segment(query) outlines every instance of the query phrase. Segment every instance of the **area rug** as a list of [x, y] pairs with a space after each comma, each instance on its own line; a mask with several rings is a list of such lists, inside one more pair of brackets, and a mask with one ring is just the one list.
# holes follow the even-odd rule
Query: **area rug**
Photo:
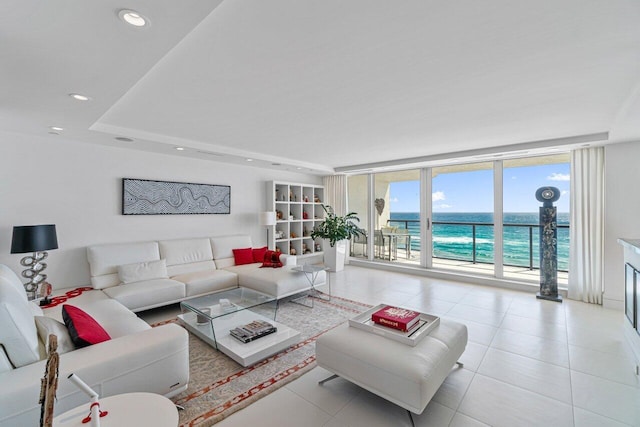
[[[320, 335], [346, 321], [350, 318], [368, 309], [369, 305], [333, 296], [330, 302], [314, 298], [314, 307], [310, 308], [290, 302], [290, 298], [280, 301], [276, 320], [301, 332], [301, 342], [250, 367], [244, 368], [227, 356], [219, 352], [190, 333], [190, 382], [187, 390], [173, 399], [176, 404], [185, 407], [180, 413], [180, 426], [190, 426], [205, 427], [212, 425], [274, 391], [315, 367], [315, 341]], [[152, 326], [177, 321], [173, 319]]]

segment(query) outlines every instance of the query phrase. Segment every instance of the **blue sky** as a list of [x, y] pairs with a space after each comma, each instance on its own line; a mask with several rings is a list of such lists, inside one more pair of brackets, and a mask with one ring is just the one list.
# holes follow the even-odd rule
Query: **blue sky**
[[[569, 212], [570, 167], [568, 163], [512, 168], [505, 168], [503, 173], [504, 183], [504, 212], [537, 212], [541, 204], [535, 197], [536, 190], [543, 186], [552, 186], [558, 188], [561, 192], [561, 196], [556, 204], [559, 212]], [[493, 171], [487, 170], [468, 172], [442, 174], [433, 178], [433, 212], [493, 212]], [[391, 212], [419, 212], [419, 181], [414, 181], [392, 183], [390, 190]]]

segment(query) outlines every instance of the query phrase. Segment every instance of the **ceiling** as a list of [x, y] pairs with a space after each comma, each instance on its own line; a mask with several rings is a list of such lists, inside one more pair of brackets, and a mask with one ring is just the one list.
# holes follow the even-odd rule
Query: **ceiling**
[[[640, 2], [633, 0], [541, 0], [534, 2], [506, 0], [474, 1], [383, 0], [315, 1], [291, 0], [142, 0], [89, 2], [85, 0], [3, 0], [0, 9], [0, 129], [6, 132], [43, 136], [62, 143], [67, 140], [243, 164], [253, 158], [251, 165], [323, 174], [438, 159], [514, 151], [544, 152], [550, 147], [640, 141]], [[148, 18], [151, 24], [138, 30], [117, 18], [122, 8], [134, 9]], [[68, 93], [81, 93], [92, 98], [84, 103], [70, 98]], [[120, 142], [116, 137], [132, 138], [133, 142]]]

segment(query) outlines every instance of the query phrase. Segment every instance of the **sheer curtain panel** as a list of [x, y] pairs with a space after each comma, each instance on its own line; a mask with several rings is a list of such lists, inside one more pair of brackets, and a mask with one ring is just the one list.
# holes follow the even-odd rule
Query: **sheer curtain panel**
[[570, 219], [570, 249], [568, 294], [569, 298], [602, 305], [603, 282], [604, 232], [604, 147], [595, 147], [576, 150], [571, 152]]
[[346, 215], [347, 203], [347, 179], [346, 175], [333, 175], [323, 177], [323, 184], [325, 188], [325, 197], [326, 199], [325, 204], [330, 205], [334, 210], [337, 215]]

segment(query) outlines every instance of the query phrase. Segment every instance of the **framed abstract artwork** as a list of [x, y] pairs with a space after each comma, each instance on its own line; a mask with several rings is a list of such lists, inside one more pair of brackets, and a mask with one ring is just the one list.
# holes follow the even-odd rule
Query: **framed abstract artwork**
[[164, 215], [187, 214], [230, 214], [230, 186], [222, 185], [159, 181], [141, 179], [123, 178], [122, 188], [123, 188], [122, 215]]

